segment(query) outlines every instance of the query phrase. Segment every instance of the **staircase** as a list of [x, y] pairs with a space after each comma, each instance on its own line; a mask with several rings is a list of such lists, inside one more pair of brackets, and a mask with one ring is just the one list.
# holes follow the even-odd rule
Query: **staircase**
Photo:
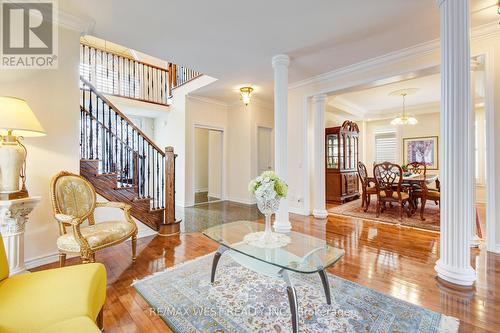
[[[121, 112], [93, 85], [81, 75], [80, 80], [80, 171], [81, 175], [91, 182], [101, 196], [110, 201], [120, 201], [132, 205], [131, 214], [140, 221], [163, 234], [172, 234], [178, 232], [179, 226], [175, 218], [175, 155], [172, 147], [168, 147], [164, 150], [159, 147]], [[161, 103], [166, 103], [167, 90], [154, 95], [160, 98]], [[144, 99], [148, 99], [150, 95], [138, 94]]]

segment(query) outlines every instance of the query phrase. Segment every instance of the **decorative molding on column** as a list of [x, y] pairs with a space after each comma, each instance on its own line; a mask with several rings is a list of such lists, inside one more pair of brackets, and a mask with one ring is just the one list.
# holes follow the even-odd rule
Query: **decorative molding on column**
[[438, 277], [449, 282], [460, 285], [469, 286], [473, 284], [476, 279], [476, 273], [470, 264], [470, 249], [469, 244], [474, 212], [474, 204], [471, 200], [473, 196], [474, 176], [469, 163], [463, 162], [475, 159], [471, 147], [471, 123], [470, 54], [470, 31], [469, 0], [444, 0], [439, 2], [441, 14], [441, 75], [442, 79], [441, 90], [441, 140], [440, 159], [442, 163], [440, 174], [441, 184], [441, 211], [440, 258], [437, 262], [435, 267]]
[[[282, 54], [272, 57], [272, 66], [274, 70], [274, 124], [275, 146], [275, 173], [284, 180], [288, 182], [288, 67], [290, 63], [290, 59], [287, 55]], [[289, 203], [288, 198], [284, 198], [281, 202], [278, 212], [275, 215], [274, 227], [276, 232], [287, 232], [291, 230], [291, 224], [289, 220]]]
[[325, 119], [327, 96], [326, 94], [319, 94], [312, 97], [312, 100], [314, 112], [314, 203], [313, 216], [318, 219], [325, 219], [329, 216], [326, 207], [325, 172]]
[[41, 198], [39, 197], [29, 197], [20, 199], [0, 201], [0, 233], [3, 239], [8, 262], [10, 275], [14, 275], [26, 272], [26, 269], [24, 259], [24, 239], [25, 225], [28, 220], [27, 216], [39, 202]]
[[327, 98], [327, 94], [317, 94], [319, 95], [314, 95], [312, 98], [312, 102], [316, 104], [325, 102], [326, 103]]
[[[273, 68], [276, 68], [278, 66], [283, 66], [288, 67], [290, 63], [290, 59], [288, 55], [282, 54], [278, 55], [275, 55], [272, 59], [272, 64]], [[287, 88], [288, 90], [288, 87]]]

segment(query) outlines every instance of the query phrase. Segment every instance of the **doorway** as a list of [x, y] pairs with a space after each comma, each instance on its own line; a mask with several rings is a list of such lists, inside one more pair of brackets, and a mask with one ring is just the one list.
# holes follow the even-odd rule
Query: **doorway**
[[195, 148], [194, 165], [194, 204], [200, 204], [222, 200], [223, 154], [223, 132], [219, 130], [195, 127], [194, 144]]
[[274, 152], [273, 133], [273, 129], [268, 127], [258, 126], [257, 129], [257, 173], [259, 176], [262, 172], [274, 169]]

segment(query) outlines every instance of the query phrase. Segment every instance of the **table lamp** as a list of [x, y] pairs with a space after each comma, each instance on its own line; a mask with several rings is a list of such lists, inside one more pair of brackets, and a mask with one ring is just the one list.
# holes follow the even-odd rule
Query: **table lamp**
[[20, 142], [23, 137], [29, 137], [44, 136], [45, 132], [29, 106], [24, 100], [12, 97], [4, 97], [0, 96], [0, 200], [9, 200], [28, 197], [28, 192], [25, 185], [26, 179], [26, 161], [27, 151], [24, 145]]

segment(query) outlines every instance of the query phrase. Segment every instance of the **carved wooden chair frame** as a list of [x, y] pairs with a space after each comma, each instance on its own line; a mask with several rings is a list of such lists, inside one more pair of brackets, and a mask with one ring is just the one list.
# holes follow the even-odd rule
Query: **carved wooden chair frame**
[[[368, 177], [367, 171], [366, 167], [362, 161], [358, 161], [357, 168], [359, 178], [361, 183], [362, 191], [362, 203], [361, 208], [365, 207], [364, 211], [367, 211], [370, 204], [371, 195], [377, 194], [376, 182]], [[374, 187], [373, 191], [371, 190], [370, 183], [373, 183]]]
[[[403, 199], [402, 190], [403, 173], [401, 167], [396, 164], [387, 162], [374, 165], [373, 173], [377, 188], [377, 217], [379, 217], [380, 213], [384, 211], [386, 207], [386, 203], [392, 204], [392, 203], [397, 202], [400, 207], [400, 219], [402, 222], [403, 216], [403, 211], [406, 210], [408, 218], [411, 214], [412, 208], [411, 210], [412, 203], [409, 196]], [[407, 202], [410, 207], [405, 207]]]
[[[131, 205], [119, 202], [96, 202], [96, 192], [94, 186], [86, 179], [82, 176], [65, 171], [61, 171], [52, 178], [51, 183], [51, 200], [54, 216], [59, 225], [59, 234], [61, 236], [67, 233], [66, 228], [70, 227], [76, 240], [80, 247], [80, 256], [83, 263], [95, 262], [95, 252], [104, 248], [110, 247], [123, 242], [131, 237], [132, 249], [132, 260], [136, 261], [137, 227], [130, 214]], [[132, 231], [125, 236], [111, 242], [92, 248], [82, 234], [80, 228], [82, 223], [87, 220], [89, 225], [95, 225], [94, 213], [95, 209], [100, 207], [117, 208], [123, 210], [125, 221], [133, 225]], [[92, 195], [91, 199], [92, 203], [87, 213], [80, 217], [76, 217], [64, 214], [60, 209], [56, 195], [56, 189], [57, 183], [62, 177], [70, 176], [79, 178], [91, 191]], [[64, 251], [59, 248], [59, 263], [61, 268], [65, 265], [66, 255], [73, 252]]]

